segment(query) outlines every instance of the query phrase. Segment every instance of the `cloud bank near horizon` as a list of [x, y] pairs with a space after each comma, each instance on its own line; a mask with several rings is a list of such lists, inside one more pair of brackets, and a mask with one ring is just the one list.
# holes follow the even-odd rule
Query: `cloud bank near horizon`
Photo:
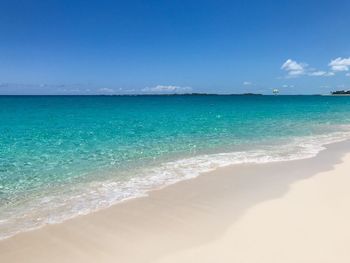
[[153, 87], [147, 87], [142, 89], [141, 91], [147, 93], [183, 93], [190, 92], [192, 91], [192, 87], [184, 86], [166, 85], [157, 85]]

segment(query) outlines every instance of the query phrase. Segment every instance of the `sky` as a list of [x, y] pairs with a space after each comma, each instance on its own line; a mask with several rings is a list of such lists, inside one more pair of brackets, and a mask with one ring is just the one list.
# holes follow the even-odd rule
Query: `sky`
[[350, 89], [350, 0], [321, 1], [305, 0], [222, 1], [218, 0], [186, 1], [125, 1], [33, 0], [0, 0], [0, 94], [136, 94], [181, 93], [199, 92], [228, 94], [251, 92], [269, 94], [276, 88], [283, 94], [325, 94], [332, 90]]

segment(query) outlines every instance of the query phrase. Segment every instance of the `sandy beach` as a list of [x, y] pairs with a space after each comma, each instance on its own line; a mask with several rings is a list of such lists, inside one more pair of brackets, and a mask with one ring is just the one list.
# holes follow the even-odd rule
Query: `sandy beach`
[[0, 47], [0, 263], [350, 263], [350, 56], [349, 47], [350, 1], [270, 1], [36, 1], [19, 1], [1, 0]]
[[20, 234], [0, 242], [0, 262], [163, 262], [269, 262], [318, 262], [350, 262], [350, 226], [350, 190], [350, 142], [331, 145], [315, 158], [285, 162], [254, 165], [240, 165], [224, 168], [203, 175], [195, 179], [181, 182], [163, 189], [151, 192], [148, 197], [133, 199], [92, 214], [78, 217], [60, 224], [46, 226], [40, 229]]

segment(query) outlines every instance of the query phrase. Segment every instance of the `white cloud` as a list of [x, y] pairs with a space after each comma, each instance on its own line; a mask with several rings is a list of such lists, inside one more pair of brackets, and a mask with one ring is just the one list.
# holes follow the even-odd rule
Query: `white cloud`
[[307, 74], [310, 76], [334, 76], [335, 74], [334, 72], [318, 71], [314, 71]]
[[281, 69], [286, 71], [288, 75], [286, 76], [289, 77], [297, 77], [302, 75], [318, 77], [325, 77], [334, 76], [335, 74], [334, 72], [328, 71], [318, 70], [314, 68], [309, 67], [308, 64], [304, 63], [299, 63], [291, 59], [289, 59], [285, 61], [281, 67]]
[[323, 76], [334, 76], [336, 74], [333, 72], [328, 72]]
[[252, 83], [248, 81], [244, 81], [243, 84], [243, 85], [248, 86], [248, 85], [252, 85]]
[[281, 67], [281, 69], [286, 71], [290, 77], [295, 76], [293, 77], [305, 74], [305, 69], [307, 66], [307, 64], [303, 63], [299, 63], [293, 60], [289, 59], [285, 61]]
[[165, 93], [188, 92], [192, 90], [192, 88], [190, 87], [185, 87], [170, 85], [156, 85], [158, 86], [151, 87], [147, 87], [141, 90], [144, 92], [159, 93]]
[[308, 74], [311, 76], [323, 76], [328, 72], [322, 71], [315, 71]]
[[331, 61], [328, 65], [330, 66], [333, 71], [348, 71], [350, 66], [350, 57], [348, 58], [344, 58], [338, 57], [338, 58], [331, 60]]
[[285, 84], [281, 86], [284, 88], [294, 88], [294, 85], [289, 85]]
[[100, 88], [98, 91], [102, 93], [112, 93], [115, 91], [113, 89], [107, 88]]

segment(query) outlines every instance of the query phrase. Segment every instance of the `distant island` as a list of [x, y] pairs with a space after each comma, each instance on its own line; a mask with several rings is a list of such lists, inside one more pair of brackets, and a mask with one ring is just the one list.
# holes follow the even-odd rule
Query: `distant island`
[[331, 92], [331, 95], [350, 95], [350, 90], [344, 91], [346, 90], [341, 90], [339, 91], [335, 91]]
[[242, 94], [236, 94], [238, 95], [251, 96], [262, 96], [262, 94], [250, 93], [244, 93]]
[[176, 93], [172, 94], [137, 94], [141, 96], [147, 95], [154, 96], [261, 96], [264, 94], [250, 93], [246, 93], [230, 94], [226, 94], [208, 93]]
[[225, 94], [207, 93], [174, 93], [168, 94], [154, 93], [148, 93], [150, 94], [144, 93], [146, 94], [101, 94], [97, 96], [263, 96], [263, 94], [253, 93], [247, 93], [229, 94]]

